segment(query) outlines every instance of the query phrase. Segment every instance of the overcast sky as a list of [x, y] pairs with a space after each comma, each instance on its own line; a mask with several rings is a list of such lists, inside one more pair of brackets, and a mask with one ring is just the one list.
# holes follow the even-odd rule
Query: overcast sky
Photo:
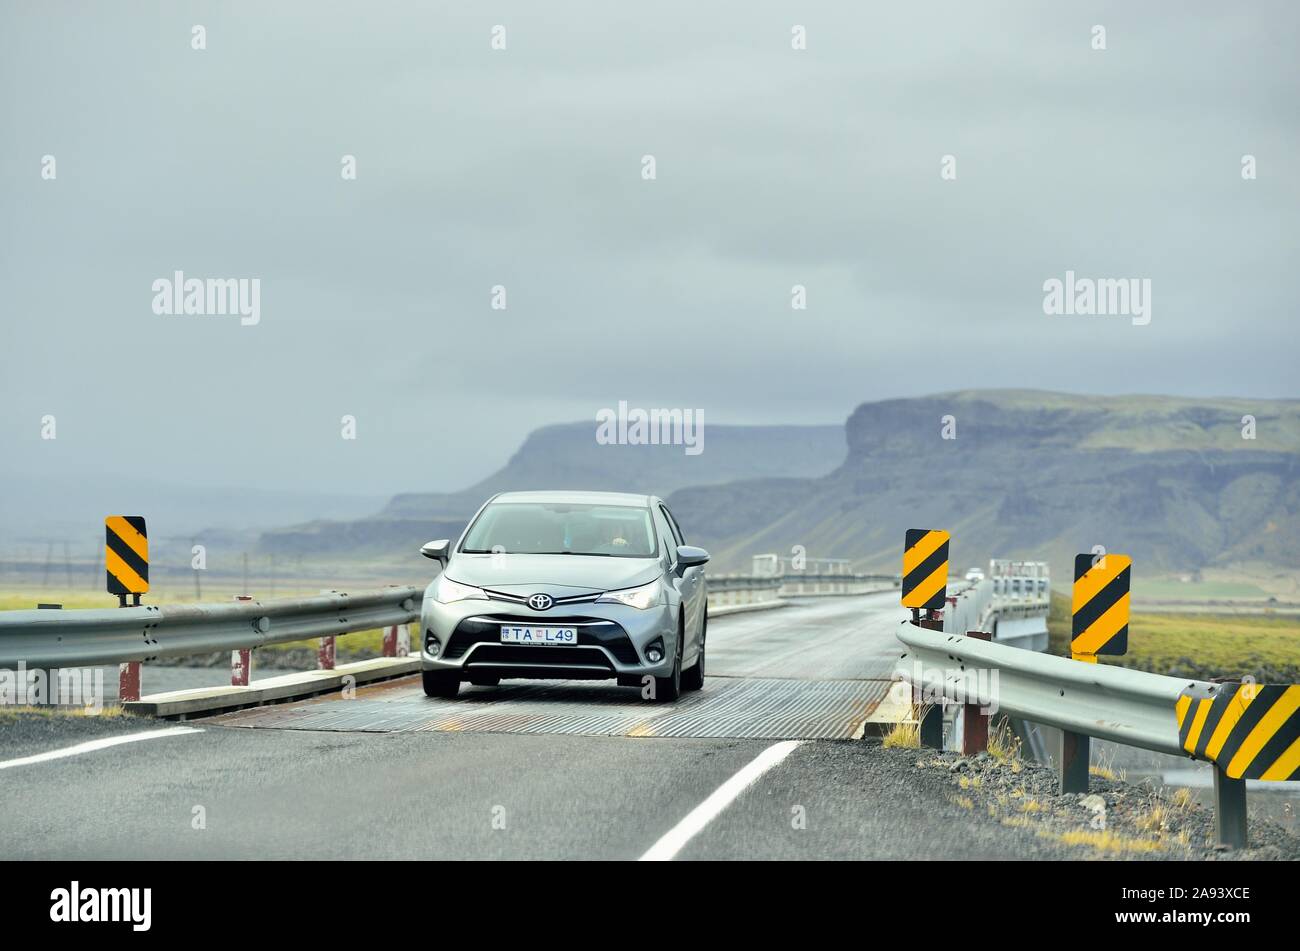
[[[1300, 9], [1293, 3], [681, 3], [626, 4], [14, 3], [0, 3], [0, 446], [11, 475], [104, 471], [171, 482], [378, 493], [459, 488], [500, 465], [531, 428], [618, 405], [703, 408], [707, 423], [841, 422], [860, 401], [962, 388], [1024, 386], [1084, 392], [1295, 397], [1300, 159], [1297, 98]], [[1151, 322], [1044, 315], [1043, 282], [1070, 269], [1080, 276], [1151, 279]], [[261, 319], [156, 316], [151, 285], [178, 269], [190, 277], [261, 279]], [[340, 438], [342, 415], [357, 417], [357, 440]], [[793, 284], [807, 286], [807, 310], [791, 309]], [[1242, 180], [1242, 155], [1256, 156], [1258, 179]], [[57, 417], [57, 440], [40, 439], [44, 415]], [[507, 309], [490, 308], [492, 286], [506, 286]], [[505, 25], [506, 50], [489, 48], [494, 25]], [[940, 178], [942, 156], [955, 156], [957, 179]], [[356, 156], [356, 180], [340, 176], [343, 155]], [[791, 49], [794, 25], [806, 26], [807, 49]], [[206, 28], [206, 50], [191, 49], [193, 25]], [[642, 179], [642, 156], [655, 156], [656, 180]], [[1093, 50], [1093, 25], [1105, 26], [1106, 50]], [[55, 156], [56, 179], [41, 178], [44, 155]]]

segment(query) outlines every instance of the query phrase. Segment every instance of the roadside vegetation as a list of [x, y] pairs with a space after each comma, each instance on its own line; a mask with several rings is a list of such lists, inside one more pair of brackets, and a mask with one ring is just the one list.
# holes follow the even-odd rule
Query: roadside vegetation
[[[1173, 676], [1206, 679], [1217, 677], [1236, 678], [1249, 675], [1264, 683], [1300, 683], [1300, 617], [1279, 614], [1225, 615], [1190, 613], [1165, 614], [1145, 612], [1132, 614], [1126, 656], [1102, 658], [1102, 662]], [[1050, 653], [1068, 657], [1071, 621], [1069, 597], [1053, 591], [1048, 623]]]
[[889, 730], [883, 737], [882, 741], [884, 748], [910, 748], [915, 749], [920, 747], [919, 734], [919, 723], [915, 721], [901, 721], [892, 724]]
[[[948, 782], [947, 801], [963, 810], [1008, 827], [1029, 831], [1044, 841], [1065, 849], [1064, 857], [1109, 858], [1205, 859], [1218, 857], [1213, 810], [1199, 805], [1187, 789], [1162, 790], [1143, 783], [1128, 783], [1121, 772], [1105, 765], [1093, 769], [1088, 792], [1059, 794], [1057, 775], [1053, 767], [1021, 758], [1008, 728], [991, 729], [989, 751], [968, 756], [933, 750], [881, 750], [882, 755], [901, 758], [915, 769], [937, 772]], [[1249, 848], [1232, 853], [1232, 858], [1273, 860], [1300, 856], [1300, 840], [1284, 826], [1258, 817], [1252, 819]], [[993, 741], [996, 735], [1000, 742], [996, 750]]]
[[82, 706], [73, 705], [65, 706], [38, 706], [24, 705], [0, 706], [0, 726], [9, 725], [23, 719], [33, 719], [119, 718], [126, 716], [120, 705], [111, 704], [94, 711]]

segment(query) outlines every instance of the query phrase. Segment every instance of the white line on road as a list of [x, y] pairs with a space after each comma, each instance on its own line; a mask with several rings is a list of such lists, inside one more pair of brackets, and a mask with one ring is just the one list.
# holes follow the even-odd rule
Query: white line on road
[[203, 732], [197, 728], [181, 726], [156, 730], [151, 730], [84, 742], [73, 746], [34, 755], [0, 762], [0, 770], [65, 758], [96, 751], [123, 744], [164, 737]]
[[641, 857], [640, 861], [667, 861], [673, 859], [688, 842], [701, 831], [729, 805], [768, 771], [783, 761], [803, 741], [783, 741], [769, 747], [729, 779], [660, 839]]

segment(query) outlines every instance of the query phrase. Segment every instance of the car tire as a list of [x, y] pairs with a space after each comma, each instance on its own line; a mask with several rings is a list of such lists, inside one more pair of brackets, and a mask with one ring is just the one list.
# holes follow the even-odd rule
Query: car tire
[[681, 695], [683, 682], [682, 667], [682, 662], [684, 639], [684, 620], [679, 625], [674, 663], [670, 675], [666, 677], [654, 677], [655, 689], [654, 701], [662, 703], [670, 703], [676, 701]]
[[681, 683], [683, 691], [696, 691], [702, 689], [704, 683], [705, 671], [707, 619], [707, 613], [702, 622], [700, 636], [700, 643], [696, 663], [682, 673]]
[[444, 698], [453, 698], [457, 696], [460, 688], [459, 674], [453, 671], [422, 671], [422, 677], [424, 691], [427, 697]]

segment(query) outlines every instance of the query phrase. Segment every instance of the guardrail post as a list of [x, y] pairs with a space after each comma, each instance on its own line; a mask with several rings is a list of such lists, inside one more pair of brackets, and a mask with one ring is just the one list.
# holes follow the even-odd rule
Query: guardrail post
[[1247, 844], [1247, 811], [1246, 780], [1229, 778], [1220, 765], [1214, 765], [1215, 814], [1216, 818], [1216, 839], [1219, 843], [1234, 848], [1245, 848]]
[[397, 656], [397, 648], [398, 626], [394, 625], [386, 628], [384, 632], [383, 639], [382, 656], [389, 658]]
[[1090, 744], [1091, 737], [1062, 729], [1058, 755], [1059, 793], [1087, 793], [1089, 786]]
[[409, 624], [403, 624], [398, 627], [397, 646], [397, 657], [407, 657], [410, 653], [410, 628]]
[[[944, 699], [941, 695], [935, 702], [927, 707], [923, 707], [918, 728], [920, 746], [926, 748], [943, 749]], [[916, 621], [920, 627], [941, 632], [943, 628], [942, 611], [928, 611], [926, 616]]]
[[[231, 660], [232, 667], [231, 686], [248, 686], [250, 681], [251, 665], [251, 648], [232, 649]], [[253, 597], [240, 595], [235, 597], [235, 601], [252, 601]]]
[[[58, 668], [52, 667], [45, 669], [28, 669], [26, 676], [29, 682], [23, 685], [29, 704], [34, 694], [39, 696], [39, 705], [58, 706], [61, 701], [58, 674]], [[62, 610], [62, 603], [43, 603], [37, 602], [37, 610]], [[44, 689], [31, 689], [38, 686], [42, 678], [44, 682]], [[36, 679], [34, 684], [31, 679], [34, 674]]]
[[943, 720], [944, 710], [942, 698], [923, 708], [920, 719], [919, 728], [919, 742], [922, 747], [934, 749], [943, 749]]
[[331, 635], [319, 638], [318, 655], [318, 669], [325, 670], [333, 670], [335, 667], [336, 647], [335, 642], [335, 637]]
[[119, 702], [134, 702], [140, 700], [141, 682], [140, 661], [131, 661], [119, 664]]
[[232, 650], [231, 661], [232, 665], [231, 686], [248, 686], [250, 679], [251, 657], [251, 648]]
[[[988, 714], [984, 712], [980, 702], [966, 702], [963, 707], [962, 754], [967, 756], [987, 750], [988, 736]], [[992, 640], [989, 632], [967, 631], [966, 637], [987, 641]]]

